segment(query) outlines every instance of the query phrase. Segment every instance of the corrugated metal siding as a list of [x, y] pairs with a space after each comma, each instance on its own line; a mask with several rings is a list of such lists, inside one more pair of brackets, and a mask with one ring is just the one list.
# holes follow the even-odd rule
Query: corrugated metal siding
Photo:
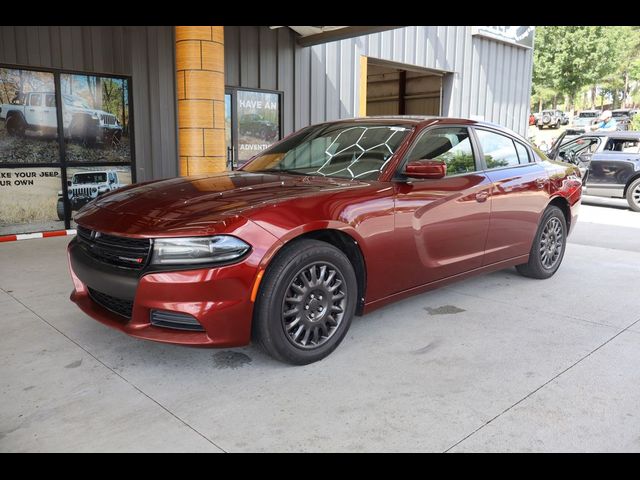
[[[477, 116], [513, 129], [522, 134], [526, 133], [531, 83], [532, 51], [471, 35], [471, 26], [410, 26], [315, 46], [300, 48], [295, 43], [296, 35], [289, 29], [270, 30], [266, 27], [225, 27], [225, 61], [227, 85], [255, 88], [273, 89], [274, 81], [278, 90], [284, 91], [285, 113], [285, 133], [319, 121], [352, 117], [357, 114], [359, 101], [359, 55], [426, 68], [452, 72], [444, 77], [443, 115], [465, 117]], [[274, 43], [278, 53], [273, 55]]]
[[96, 27], [76, 26], [0, 26], [0, 63], [18, 64], [33, 67], [57, 68], [84, 72], [128, 75], [132, 77], [132, 89], [136, 161], [138, 181], [176, 176], [178, 172], [177, 159], [177, 133], [176, 129], [174, 27], [100, 26]]

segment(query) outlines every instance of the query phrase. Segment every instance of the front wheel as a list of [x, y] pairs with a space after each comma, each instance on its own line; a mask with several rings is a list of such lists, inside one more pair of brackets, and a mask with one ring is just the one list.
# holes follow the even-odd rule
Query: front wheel
[[58, 220], [64, 220], [65, 213], [64, 208], [64, 202], [62, 198], [58, 198], [57, 202], [57, 206], [56, 208]]
[[355, 272], [349, 260], [340, 250], [325, 242], [307, 239], [293, 242], [284, 247], [269, 267], [262, 282], [256, 302], [253, 325], [253, 338], [265, 351], [278, 360], [297, 365], [308, 364], [322, 359], [330, 354], [342, 341], [348, 330], [355, 312], [358, 294]]
[[629, 186], [627, 190], [626, 197], [629, 206], [633, 211], [640, 212], [640, 177], [633, 182]]
[[528, 263], [515, 266], [517, 270], [523, 276], [540, 279], [545, 279], [553, 276], [561, 264], [566, 247], [567, 237], [567, 227], [565, 218], [561, 209], [554, 205], [547, 207], [543, 215], [530, 251]]

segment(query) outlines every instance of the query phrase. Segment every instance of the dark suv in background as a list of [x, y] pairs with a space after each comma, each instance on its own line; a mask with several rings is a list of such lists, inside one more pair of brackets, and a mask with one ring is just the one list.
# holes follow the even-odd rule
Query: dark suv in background
[[575, 164], [580, 168], [583, 179], [583, 194], [611, 198], [621, 198], [626, 199], [629, 206], [632, 210], [640, 212], [640, 132], [630, 131], [617, 131], [615, 132], [595, 132], [582, 135], [565, 142], [566, 131], [562, 134], [554, 144], [548, 154], [549, 158]]

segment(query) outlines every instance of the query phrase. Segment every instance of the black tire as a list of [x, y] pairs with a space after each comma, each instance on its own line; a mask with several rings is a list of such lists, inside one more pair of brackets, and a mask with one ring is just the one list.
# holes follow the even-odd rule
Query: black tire
[[627, 189], [626, 196], [627, 201], [632, 211], [640, 212], [640, 178], [638, 178], [632, 182]]
[[11, 136], [24, 137], [26, 128], [26, 123], [20, 115], [12, 115], [6, 122], [6, 129], [9, 135]]
[[[568, 230], [565, 217], [561, 209], [556, 206], [552, 205], [547, 207], [542, 217], [530, 251], [528, 263], [515, 266], [517, 270], [523, 276], [539, 279], [545, 279], [553, 276], [558, 269], [562, 261], [566, 247]], [[559, 243], [555, 232], [549, 234], [547, 228], [550, 226], [558, 226], [562, 234], [562, 238]], [[546, 247], [550, 250], [545, 251]]]
[[[338, 249], [328, 243], [304, 238], [285, 246], [268, 267], [260, 286], [255, 305], [252, 329], [253, 340], [270, 355], [281, 361], [297, 365], [303, 365], [318, 361], [329, 355], [341, 342], [349, 329], [356, 307], [358, 294], [355, 272], [348, 258]], [[312, 277], [305, 276], [313, 268], [317, 275], [315, 285]], [[335, 290], [322, 297], [326, 285]], [[311, 283], [306, 285], [299, 281], [301, 274]], [[288, 296], [296, 287], [300, 297]], [[319, 280], [327, 280], [335, 269], [334, 276], [325, 283]], [[303, 345], [303, 336], [309, 342]], [[287, 298], [294, 299], [293, 305]]]
[[60, 220], [64, 220], [64, 203], [62, 198], [57, 199], [57, 205], [56, 209], [58, 218]]

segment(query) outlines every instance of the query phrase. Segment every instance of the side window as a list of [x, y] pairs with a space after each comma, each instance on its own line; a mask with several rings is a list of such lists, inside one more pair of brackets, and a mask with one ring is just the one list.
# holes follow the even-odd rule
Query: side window
[[483, 152], [486, 164], [488, 169], [499, 168], [519, 165], [519, 160], [513, 140], [503, 135], [480, 129], [476, 129], [479, 142]]
[[54, 95], [48, 94], [50, 95], [46, 95], [45, 104], [46, 102], [46, 107], [54, 107], [56, 106], [55, 101], [55, 95]]
[[570, 161], [577, 156], [585, 154], [594, 154], [600, 143], [600, 139], [597, 137], [584, 137], [573, 140], [560, 147], [559, 152], [559, 156], [561, 160]]
[[444, 161], [447, 167], [447, 176], [473, 172], [477, 170], [475, 164], [469, 133], [467, 128], [459, 127], [453, 127], [449, 128], [439, 128], [426, 132], [415, 144], [409, 156], [408, 161], [421, 160], [421, 159], [438, 160]]
[[41, 104], [41, 94], [32, 94], [30, 95], [29, 104], [31, 106], [40, 106]]
[[520, 164], [526, 164], [530, 162], [530, 160], [528, 150], [525, 146], [520, 143], [516, 141], [515, 144]]

